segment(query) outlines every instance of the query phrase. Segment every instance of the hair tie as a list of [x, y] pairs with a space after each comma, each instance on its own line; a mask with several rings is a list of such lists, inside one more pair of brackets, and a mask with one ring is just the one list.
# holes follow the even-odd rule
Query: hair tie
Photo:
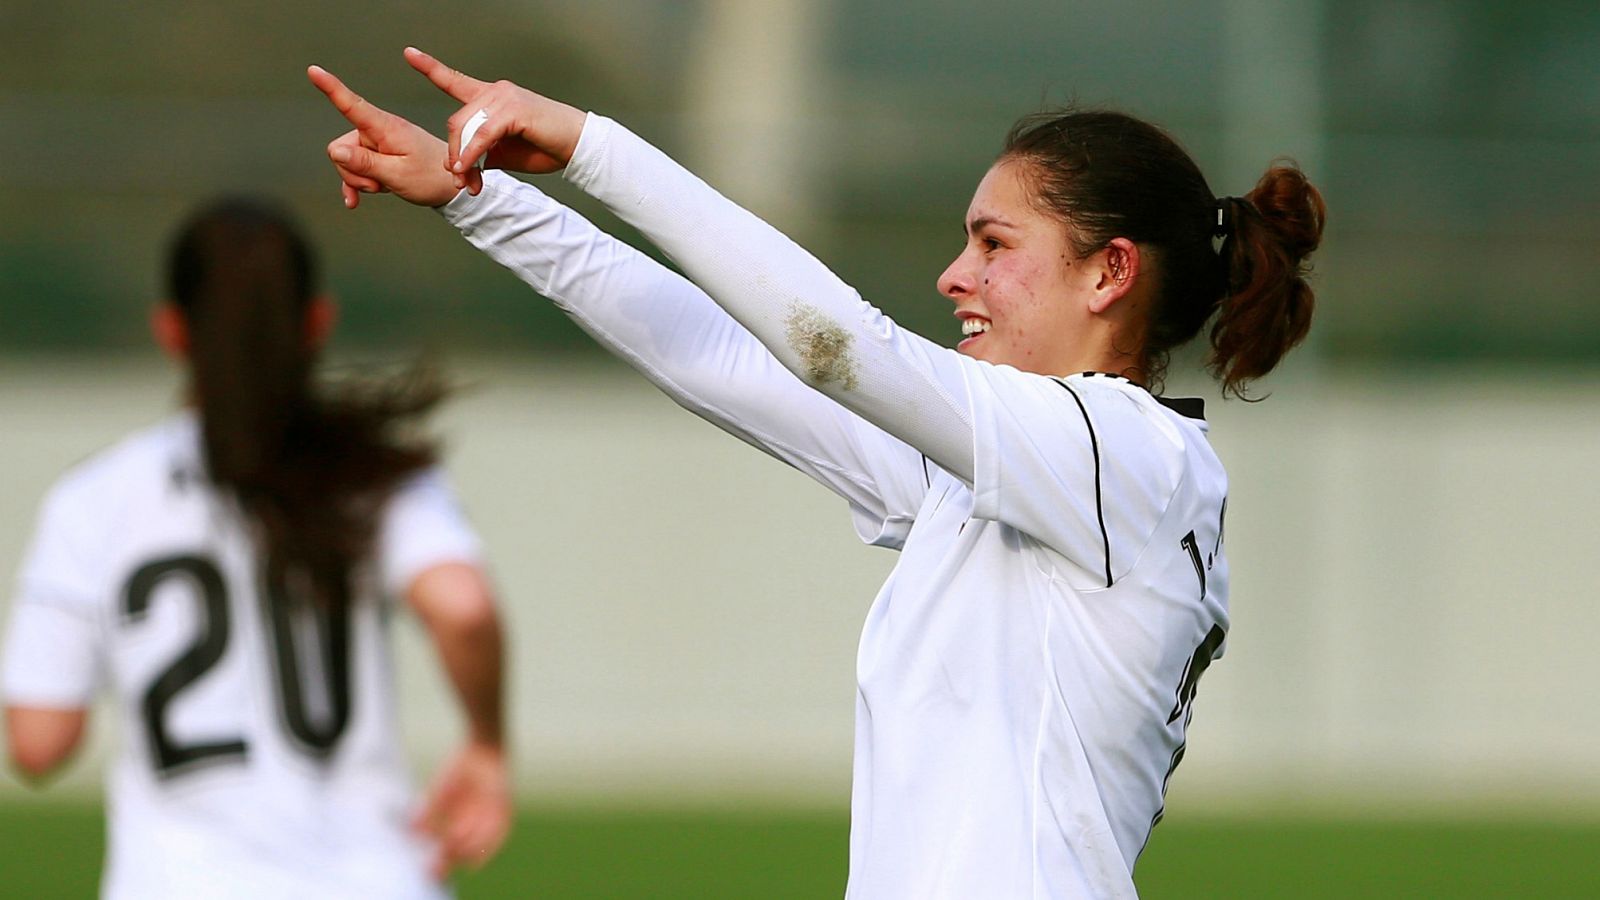
[[1217, 198], [1215, 209], [1212, 233], [1213, 237], [1224, 238], [1230, 235], [1233, 230], [1233, 202], [1236, 198], [1229, 197]]

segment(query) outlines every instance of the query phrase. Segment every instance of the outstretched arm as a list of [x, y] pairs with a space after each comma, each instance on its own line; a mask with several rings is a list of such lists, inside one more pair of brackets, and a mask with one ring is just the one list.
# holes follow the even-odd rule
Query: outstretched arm
[[[663, 154], [610, 120], [590, 115], [580, 122], [578, 110], [503, 81], [491, 84], [467, 77], [419, 51], [407, 50], [407, 61], [464, 106], [450, 117], [449, 171], [471, 190], [470, 161], [508, 139], [541, 151], [544, 172], [565, 164], [567, 176], [658, 245], [728, 313], [757, 338], [778, 361], [805, 382], [926, 455], [970, 483], [973, 478], [973, 414], [964, 362], [956, 353], [900, 329], [808, 253], [754, 215], [731, 203]], [[482, 124], [462, 147], [461, 135], [470, 121]]]
[[[920, 453], [876, 429], [795, 378], [760, 343], [692, 283], [609, 235], [531, 186], [500, 174], [468, 171], [471, 183], [441, 210], [471, 242], [554, 302], [607, 349], [627, 361], [681, 405], [820, 481], [851, 502], [864, 538], [892, 545], [915, 510], [927, 483]], [[331, 75], [315, 68], [311, 78], [357, 128], [329, 146], [348, 195], [359, 178], [420, 204], [430, 205], [463, 175], [446, 170], [445, 144], [413, 125], [361, 101]], [[489, 153], [489, 163], [542, 172], [565, 163], [562, 144], [519, 144], [502, 137]], [[406, 58], [457, 90], [511, 94], [521, 89], [469, 80], [413, 49]], [[574, 145], [585, 115], [563, 104], [544, 107], [547, 120], [564, 123]], [[481, 153], [481, 137], [470, 142], [465, 160]]]

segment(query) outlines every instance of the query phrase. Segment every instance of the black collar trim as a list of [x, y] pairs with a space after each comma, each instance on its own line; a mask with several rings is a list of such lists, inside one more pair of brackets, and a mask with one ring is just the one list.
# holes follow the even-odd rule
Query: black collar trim
[[1167, 408], [1187, 418], [1205, 421], [1203, 398], [1188, 397], [1172, 398], [1156, 396], [1155, 400]]
[[[1204, 421], [1204, 400], [1200, 398], [1189, 397], [1171, 398], [1152, 395], [1157, 402], [1169, 409], [1187, 418]], [[1131, 380], [1124, 376], [1105, 372], [1087, 371], [1080, 374], [1084, 377], [1089, 377], [1111, 379], [1134, 385]]]

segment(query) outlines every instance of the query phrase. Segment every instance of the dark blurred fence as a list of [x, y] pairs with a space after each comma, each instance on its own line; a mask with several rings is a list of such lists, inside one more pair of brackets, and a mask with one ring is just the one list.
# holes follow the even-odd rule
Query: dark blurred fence
[[[955, 337], [932, 282], [957, 247], [966, 200], [1014, 116], [1064, 99], [1126, 108], [1166, 124], [1196, 152], [1219, 193], [1244, 193], [1250, 186], [1215, 174], [1260, 171], [1273, 152], [1304, 157], [1331, 204], [1316, 342], [1324, 359], [1600, 361], [1600, 77], [1600, 6], [1579, 1], [1524, 4], [1362, 0], [1301, 6], [1313, 29], [1310, 54], [1271, 38], [1241, 45], [1230, 29], [1272, 5], [1252, 0], [1138, 0], [1115, 7], [1038, 0], [985, 3], [787, 0], [816, 21], [813, 104], [803, 111], [809, 170], [765, 175], [806, 198], [807, 222], [782, 221], [880, 306], [928, 335]], [[143, 346], [143, 306], [159, 293], [158, 267], [168, 232], [191, 205], [222, 190], [271, 191], [302, 215], [325, 252], [329, 285], [346, 304], [345, 342], [358, 345], [553, 349], [588, 348], [578, 331], [428, 214], [383, 197], [347, 214], [320, 151], [342, 125], [303, 78], [306, 63], [325, 64], [375, 100], [432, 125], [454, 107], [402, 64], [399, 48], [415, 42], [474, 74], [510, 78], [620, 118], [697, 166], [706, 141], [685, 83], [703, 55], [722, 51], [705, 40], [716, 2], [485, 2], [457, 8], [411, 0], [375, 7], [360, 4], [88, 3], [7, 0], [0, 13], [0, 233], [0, 351], [88, 351]], [[1241, 56], [1265, 61], [1242, 71], [1270, 98], [1275, 65], [1313, 78], [1303, 117], [1317, 129], [1308, 146], [1262, 147], [1258, 159], [1230, 159]]]

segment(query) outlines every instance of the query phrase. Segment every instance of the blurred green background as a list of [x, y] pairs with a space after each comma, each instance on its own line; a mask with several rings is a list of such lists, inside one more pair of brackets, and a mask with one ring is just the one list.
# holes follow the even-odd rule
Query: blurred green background
[[[682, 415], [601, 358], [578, 329], [426, 213], [381, 196], [346, 212], [321, 150], [344, 126], [303, 77], [318, 62], [379, 104], [435, 127], [455, 108], [401, 61], [411, 43], [480, 78], [506, 78], [618, 118], [805, 243], [867, 297], [913, 329], [951, 344], [957, 335], [933, 281], [957, 249], [969, 195], [1017, 115], [1064, 102], [1120, 107], [1165, 125], [1193, 152], [1218, 194], [1243, 194], [1275, 155], [1298, 158], [1329, 200], [1329, 232], [1316, 260], [1317, 327], [1259, 407], [1214, 406], [1215, 441], [1228, 467], [1236, 639], [1203, 684], [1192, 746], [1136, 879], [1146, 897], [1599, 897], [1600, 727], [1592, 723], [1596, 482], [1590, 475], [1600, 424], [1600, 6], [1590, 2], [1134, 0], [1130, 2], [811, 0], [499, 0], [370, 4], [6, 1], [0, 14], [0, 358], [0, 563], [13, 570], [39, 497], [62, 468], [169, 405], [174, 383], [148, 346], [143, 325], [171, 230], [193, 205], [220, 192], [268, 192], [287, 201], [323, 249], [325, 279], [344, 304], [339, 353], [364, 358], [439, 352], [475, 386], [444, 420], [454, 478], [489, 544], [514, 628], [514, 702], [525, 817], [506, 855], [460, 884], [463, 897], [828, 897], [844, 887], [854, 641], [869, 598], [892, 559], [853, 546], [838, 503]], [[98, 860], [97, 768], [114, 736], [98, 731], [96, 750], [50, 793], [0, 784], [0, 894], [32, 897], [88, 896]], [[402, 631], [409, 742], [422, 774], [448, 749], [450, 704], [415, 633]], [[539, 185], [629, 238], [627, 230], [555, 178]], [[1206, 388], [1178, 362], [1174, 385]]]
[[0, 159], [0, 275], [6, 290], [0, 346], [18, 353], [143, 347], [139, 308], [158, 290], [157, 265], [171, 227], [194, 201], [221, 190], [266, 189], [288, 197], [338, 261], [331, 280], [347, 304], [346, 341], [380, 346], [426, 337], [458, 347], [590, 352], [573, 327], [428, 219], [388, 202], [346, 215], [320, 151], [343, 127], [303, 79], [307, 62], [327, 66], [375, 101], [436, 127], [454, 107], [399, 60], [399, 48], [415, 42], [471, 74], [506, 77], [622, 119], [793, 231], [885, 310], [938, 336], [952, 336], [932, 282], [956, 248], [965, 201], [1017, 115], [1066, 100], [1125, 108], [1170, 127], [1195, 153], [1218, 193], [1243, 194], [1275, 154], [1300, 158], [1331, 201], [1317, 339], [1325, 360], [1593, 361], [1600, 357], [1600, 305], [1591, 301], [1600, 272], [1600, 79], [1595, 78], [1600, 6], [1579, 0], [1522, 4], [1428, 0], [1274, 3], [1263, 0], [1138, 0], [1114, 5], [1018, 0], [985, 3], [807, 0], [744, 3], [571, 0], [361, 4], [144, 2], [131, 4], [9, 0], [0, 11]]

